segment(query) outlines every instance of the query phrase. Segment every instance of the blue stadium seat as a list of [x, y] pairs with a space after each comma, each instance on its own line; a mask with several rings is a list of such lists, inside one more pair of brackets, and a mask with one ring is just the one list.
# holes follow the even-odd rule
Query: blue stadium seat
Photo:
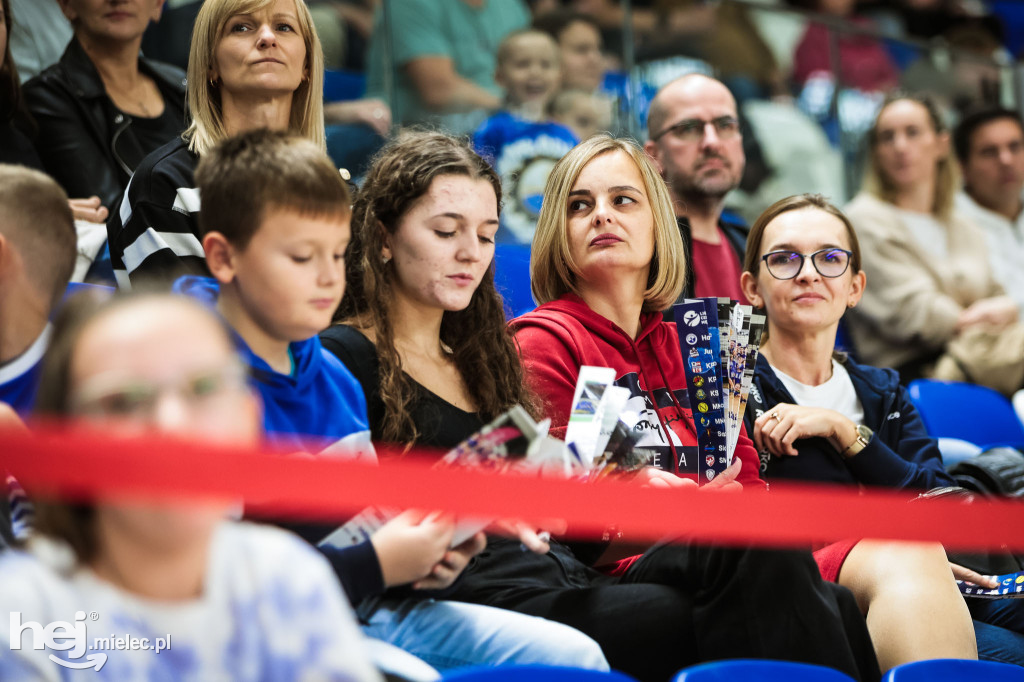
[[773, 660], [750, 660], [738, 659], [711, 662], [689, 667], [679, 672], [672, 682], [840, 682], [851, 682], [852, 678], [832, 668], [810, 664]]
[[973, 682], [977, 681], [992, 682], [1024, 682], [1024, 668], [1010, 664], [987, 661], [959, 660], [955, 659], [937, 659], [904, 664], [891, 669], [883, 676], [883, 682]]
[[1002, 20], [1005, 33], [1004, 44], [1011, 55], [1019, 56], [1024, 47], [1024, 5], [1018, 0], [996, 0], [988, 4], [991, 12]]
[[632, 677], [617, 671], [603, 672], [591, 670], [533, 664], [524, 665], [480, 666], [456, 670], [442, 676], [442, 682], [637, 682]]
[[505, 303], [506, 312], [511, 318], [516, 317], [532, 310], [536, 307], [532, 297], [530, 285], [530, 245], [499, 242], [495, 249], [495, 284]]
[[1024, 426], [1018, 418], [1009, 400], [999, 393], [989, 388], [967, 383], [920, 379], [910, 383], [908, 392], [911, 400], [920, 413], [929, 436], [961, 439], [984, 448], [997, 445], [1024, 446]]
[[325, 102], [346, 101], [360, 99], [366, 94], [366, 74], [351, 70], [343, 69], [341, 70], [325, 70], [324, 79], [324, 91], [323, 96]]

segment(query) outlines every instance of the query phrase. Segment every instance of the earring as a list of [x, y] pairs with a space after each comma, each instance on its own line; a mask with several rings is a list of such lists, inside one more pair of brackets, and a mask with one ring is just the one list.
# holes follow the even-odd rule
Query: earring
[[210, 87], [215, 88], [219, 85], [219, 80], [215, 79], [209, 79], [208, 83], [209, 83]]
[[382, 258], [382, 262], [385, 266], [386, 265], [390, 262], [391, 258], [391, 257], [387, 255], [383, 255]]

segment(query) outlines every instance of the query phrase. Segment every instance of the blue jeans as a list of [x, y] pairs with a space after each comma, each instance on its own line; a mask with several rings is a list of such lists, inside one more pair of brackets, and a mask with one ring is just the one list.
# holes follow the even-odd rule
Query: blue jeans
[[991, 625], [975, 620], [974, 624], [976, 635], [979, 660], [983, 660], [1014, 664], [1024, 667], [1024, 636], [1018, 633], [999, 626]]
[[609, 667], [599, 645], [592, 639], [574, 628], [541, 618], [494, 607], [459, 602], [424, 599], [384, 600], [362, 628], [367, 636], [392, 644], [414, 655], [441, 671], [465, 666], [539, 663], [607, 671]]
[[966, 601], [973, 619], [987, 624], [999, 626], [1020, 634], [1024, 634], [1024, 599], [975, 599], [967, 598]]

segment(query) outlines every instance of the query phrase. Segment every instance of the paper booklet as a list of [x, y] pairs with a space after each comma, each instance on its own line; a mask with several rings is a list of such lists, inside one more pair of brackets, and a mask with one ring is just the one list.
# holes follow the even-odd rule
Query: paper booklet
[[724, 298], [685, 299], [674, 307], [675, 318], [685, 370], [688, 397], [696, 428], [698, 445], [698, 483], [703, 485], [711, 481], [731, 465], [742, 424], [765, 320], [764, 316], [753, 314], [752, 307]]
[[[446, 454], [435, 466], [445, 468], [470, 468], [501, 472], [516, 470], [540, 476], [570, 477], [588, 481], [611, 475], [629, 475], [651, 463], [654, 454], [636, 446], [633, 431], [617, 417], [629, 395], [628, 390], [610, 385], [615, 373], [609, 368], [582, 367], [578, 383], [565, 443], [548, 435], [550, 420], [535, 422], [521, 406], [515, 406]], [[393, 508], [371, 507], [362, 511], [318, 544], [342, 548], [362, 543], [401, 511]], [[452, 542], [453, 548], [490, 525], [491, 519], [459, 518]]]
[[965, 597], [989, 599], [1018, 598], [1024, 598], [1024, 571], [996, 576], [999, 583], [997, 588], [984, 588], [970, 582], [961, 580], [956, 581], [958, 588]]

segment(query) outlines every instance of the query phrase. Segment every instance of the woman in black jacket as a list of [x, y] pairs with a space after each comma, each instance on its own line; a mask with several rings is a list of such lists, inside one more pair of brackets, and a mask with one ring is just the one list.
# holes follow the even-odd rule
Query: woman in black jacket
[[99, 3], [82, 0], [58, 0], [74, 29], [74, 36], [59, 62], [27, 82], [24, 91], [27, 105], [38, 126], [35, 145], [45, 169], [72, 196], [99, 196], [103, 206], [110, 207], [120, 197], [139, 162], [150, 152], [170, 141], [184, 130], [185, 74], [178, 68], [142, 58], [139, 52], [143, 34], [151, 20], [158, 21], [164, 0], [115, 0]]
[[[13, 22], [9, 0], [0, 0], [0, 163], [19, 165], [42, 171], [44, 167], [31, 141], [34, 125], [25, 105], [17, 69], [12, 57], [9, 43]], [[107, 216], [107, 210], [101, 206], [99, 198], [94, 196], [88, 198], [70, 199], [69, 203], [75, 218], [92, 222], [103, 222]]]

